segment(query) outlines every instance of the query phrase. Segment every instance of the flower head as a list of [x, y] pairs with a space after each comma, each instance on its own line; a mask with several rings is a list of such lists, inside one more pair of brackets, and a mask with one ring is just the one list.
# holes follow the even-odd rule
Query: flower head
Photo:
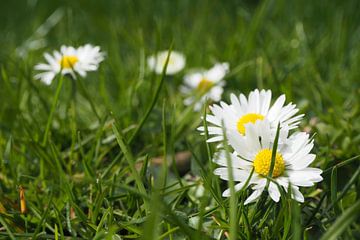
[[[246, 135], [246, 125], [266, 120], [269, 121], [271, 128], [271, 135], [275, 137], [276, 128], [279, 122], [281, 127], [291, 129], [296, 128], [303, 116], [303, 115], [294, 116], [298, 111], [295, 104], [290, 103], [284, 106], [285, 100], [285, 95], [280, 96], [270, 108], [271, 100], [271, 90], [260, 90], [257, 89], [249, 93], [248, 99], [242, 94], [238, 97], [231, 93], [231, 105], [227, 104], [224, 102], [220, 102], [220, 105], [214, 105], [210, 107], [210, 109], [213, 115], [207, 115], [206, 121], [211, 124], [208, 128], [209, 134], [214, 136], [207, 141], [210, 142], [218, 142], [223, 140], [222, 122], [224, 122], [225, 131], [231, 131], [240, 137]], [[204, 127], [199, 127], [198, 130], [204, 133]]]
[[190, 73], [184, 76], [184, 84], [180, 89], [183, 93], [188, 94], [193, 94], [184, 100], [184, 105], [191, 105], [196, 99], [196, 97], [201, 96], [200, 100], [196, 103], [194, 107], [195, 111], [199, 111], [206, 99], [209, 99], [216, 102], [220, 100], [223, 92], [223, 88], [225, 84], [224, 78], [229, 69], [229, 63], [216, 63], [211, 69], [204, 71], [199, 71]]
[[69, 46], [61, 46], [60, 51], [54, 51], [52, 55], [48, 53], [43, 54], [47, 62], [48, 63], [40, 63], [35, 66], [35, 70], [44, 71], [35, 75], [35, 79], [39, 79], [44, 83], [49, 85], [57, 74], [61, 72], [63, 75], [70, 74], [74, 78], [76, 78], [76, 73], [85, 78], [87, 71], [93, 71], [97, 70], [100, 63], [104, 58], [104, 53], [100, 51], [100, 47], [96, 46], [92, 46], [91, 44], [87, 44], [76, 49], [76, 48]]
[[[166, 71], [166, 75], [173, 75], [177, 73], [182, 70], [185, 66], [186, 61], [184, 55], [176, 51], [171, 51]], [[162, 51], [156, 54], [151, 56], [147, 59], [148, 65], [151, 70], [156, 72], [157, 74], [161, 74], [164, 66], [166, 62], [168, 51], [166, 50], [167, 51]]]
[[[245, 205], [254, 201], [261, 195], [266, 186], [270, 169], [273, 147], [272, 129], [270, 122], [266, 120], [264, 121], [258, 121], [254, 124], [246, 124], [246, 136], [240, 136], [235, 132], [228, 132], [229, 143], [235, 150], [230, 156], [234, 180], [239, 183], [235, 185], [235, 190], [239, 190], [243, 188], [248, 180], [254, 191], [246, 200]], [[310, 140], [308, 134], [303, 132], [297, 132], [288, 137], [288, 132], [286, 128], [280, 136], [283, 144], [279, 145], [275, 154], [275, 162], [272, 174], [272, 179], [268, 187], [268, 191], [271, 198], [278, 203], [281, 194], [278, 186], [282, 186], [286, 192], [291, 186], [291, 192], [292, 198], [300, 202], [304, 202], [304, 198], [298, 187], [309, 187], [314, 185], [314, 183], [322, 181], [321, 169], [308, 167], [314, 160], [316, 156], [310, 153], [313, 147], [313, 140]], [[213, 160], [222, 167], [216, 169], [214, 173], [224, 180], [228, 180], [228, 165], [225, 151], [221, 151]], [[228, 189], [224, 191], [223, 196], [230, 196], [230, 191]]]

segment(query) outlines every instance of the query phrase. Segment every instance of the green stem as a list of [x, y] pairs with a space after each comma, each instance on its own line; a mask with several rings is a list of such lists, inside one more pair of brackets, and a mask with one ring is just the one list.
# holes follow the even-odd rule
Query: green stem
[[49, 131], [50, 129], [53, 117], [56, 107], [59, 97], [63, 83], [63, 79], [64, 79], [63, 75], [60, 75], [60, 76], [55, 94], [55, 96], [53, 100], [51, 109], [50, 114], [48, 118], [46, 127], [45, 132], [43, 137], [42, 146], [45, 146], [46, 142], [47, 143]]
[[[52, 104], [52, 105], [49, 116], [47, 122], [45, 132], [43, 138], [42, 145], [44, 148], [48, 140], [48, 136], [53, 118], [54, 114], [58, 101], [63, 83], [64, 76], [61, 73], [60, 75], [54, 98]], [[42, 157], [40, 160], [40, 174], [42, 180], [44, 177], [44, 160]]]

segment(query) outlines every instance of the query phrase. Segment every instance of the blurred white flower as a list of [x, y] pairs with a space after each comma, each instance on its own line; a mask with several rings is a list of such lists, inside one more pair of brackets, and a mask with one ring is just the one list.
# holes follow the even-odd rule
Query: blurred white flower
[[[166, 71], [166, 75], [173, 75], [177, 73], [182, 70], [185, 66], [186, 62], [185, 57], [184, 55], [176, 51], [171, 51]], [[150, 69], [158, 74], [161, 74], [166, 61], [167, 56], [169, 51], [165, 50], [167, 51], [162, 51], [156, 54], [149, 57], [148, 56], [147, 62]]]
[[[290, 103], [284, 107], [285, 99], [285, 95], [281, 95], [270, 108], [271, 100], [271, 90], [260, 90], [256, 89], [250, 93], [248, 98], [242, 94], [238, 97], [231, 93], [231, 105], [227, 104], [224, 102], [220, 102], [220, 105], [214, 105], [210, 107], [210, 109], [213, 115], [207, 115], [206, 120], [209, 124], [208, 130], [210, 135], [214, 136], [207, 141], [210, 142], [221, 142], [223, 138], [222, 120], [226, 131], [233, 131], [240, 137], [245, 135], [246, 125], [248, 124], [252, 124], [258, 121], [267, 120], [270, 122], [272, 136], [275, 136], [275, 134], [278, 123], [280, 123], [281, 127], [292, 129], [296, 128], [303, 116], [303, 114], [299, 115], [295, 115], [299, 110], [297, 109], [295, 104]], [[202, 126], [197, 129], [204, 133], [204, 127]]]
[[211, 69], [203, 71], [198, 71], [187, 74], [184, 78], [184, 85], [180, 89], [181, 92], [188, 95], [192, 95], [183, 100], [185, 105], [190, 105], [194, 103], [199, 98], [198, 102], [195, 103], [194, 108], [195, 111], [199, 111], [207, 99], [211, 100], [216, 102], [221, 100], [221, 96], [223, 92], [223, 87], [225, 86], [225, 82], [223, 79], [229, 70], [229, 63], [216, 63]]
[[[258, 121], [254, 124], [246, 124], [246, 136], [239, 136], [236, 132], [232, 131], [228, 132], [229, 143], [236, 151], [230, 155], [234, 182], [240, 182], [235, 185], [235, 191], [242, 190], [249, 178], [249, 183], [254, 191], [246, 200], [245, 204], [255, 201], [261, 194], [266, 187], [267, 179], [270, 169], [272, 155], [273, 139], [271, 136], [271, 127], [270, 122], [266, 121]], [[268, 186], [268, 191], [271, 198], [277, 203], [280, 198], [279, 184], [286, 192], [291, 186], [291, 194], [292, 198], [300, 202], [304, 202], [304, 198], [298, 187], [307, 187], [314, 186], [314, 183], [322, 181], [321, 173], [321, 169], [308, 167], [314, 160], [316, 155], [310, 153], [313, 147], [313, 140], [309, 139], [309, 134], [302, 132], [297, 132], [287, 137], [289, 131], [285, 130], [285, 144], [278, 146], [275, 158], [275, 162], [272, 175], [272, 180]], [[226, 153], [222, 150], [213, 160], [222, 167], [215, 169], [214, 173], [224, 180], [229, 180], [229, 174]], [[230, 197], [230, 190], [228, 189], [223, 192], [223, 196]]]
[[76, 73], [85, 78], [87, 71], [95, 71], [98, 69], [100, 62], [104, 60], [104, 53], [100, 51], [100, 47], [96, 46], [92, 46], [91, 44], [87, 44], [76, 49], [76, 48], [69, 46], [61, 46], [60, 52], [55, 50], [52, 55], [45, 53], [44, 56], [47, 62], [48, 63], [40, 63], [35, 66], [35, 70], [43, 71], [43, 72], [36, 74], [35, 78], [40, 80], [46, 84], [49, 85], [57, 74], [61, 72], [62, 75], [69, 74], [74, 78], [76, 78]]

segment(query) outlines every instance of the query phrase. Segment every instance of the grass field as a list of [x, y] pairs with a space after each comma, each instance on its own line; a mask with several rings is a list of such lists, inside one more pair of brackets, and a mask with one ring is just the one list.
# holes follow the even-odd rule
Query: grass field
[[[360, 1], [299, 1], [274, 0], [254, 1], [176, 1], [92, 0], [68, 1], [21, 0], [0, 2], [0, 239], [267, 239], [360, 239]], [[207, 109], [197, 112], [183, 103], [185, 96], [179, 91], [184, 75], [193, 68], [210, 68], [215, 62], [229, 62], [229, 68], [222, 100], [229, 103], [231, 93], [246, 95], [254, 89], [272, 89], [273, 99], [285, 93], [287, 103], [293, 102], [305, 116], [298, 129], [308, 132], [314, 139], [315, 144], [312, 153], [317, 155], [311, 166], [322, 169], [323, 180], [311, 187], [299, 188], [305, 197], [305, 203], [299, 203], [284, 194], [277, 204], [265, 193], [253, 204], [243, 205], [252, 190], [248, 187], [227, 198], [221, 196], [228, 185], [233, 189], [233, 181], [224, 181], [212, 173], [217, 166], [211, 159], [217, 148], [216, 144], [206, 142], [206, 137], [195, 129], [204, 123], [201, 118]], [[68, 76], [57, 76], [50, 86], [35, 79], [34, 65], [44, 61], [43, 54], [58, 49], [63, 45], [79, 46], [87, 43], [99, 46], [106, 55], [98, 70], [75, 80]], [[147, 57], [159, 51], [171, 48], [186, 55], [186, 68], [171, 77], [151, 72], [147, 66]], [[24, 190], [26, 199], [21, 200], [20, 195]]]

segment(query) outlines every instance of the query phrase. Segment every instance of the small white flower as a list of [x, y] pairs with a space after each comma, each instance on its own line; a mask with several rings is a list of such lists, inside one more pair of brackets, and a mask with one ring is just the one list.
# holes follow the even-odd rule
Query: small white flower
[[[248, 99], [242, 94], [238, 97], [231, 93], [231, 105], [227, 104], [224, 102], [220, 102], [220, 105], [214, 105], [210, 107], [210, 109], [213, 115], [210, 114], [206, 116], [206, 121], [211, 124], [208, 128], [209, 134], [214, 136], [207, 141], [210, 142], [218, 142], [223, 140], [223, 135], [222, 122], [223, 120], [226, 131], [233, 131], [237, 133], [239, 137], [245, 135], [246, 125], [263, 120], [268, 120], [270, 123], [272, 136], [275, 136], [275, 134], [278, 123], [280, 123], [281, 128], [287, 128], [291, 129], [296, 128], [303, 116], [303, 114], [295, 116], [298, 111], [295, 104], [290, 103], [284, 107], [285, 99], [285, 95], [280, 96], [270, 108], [271, 98], [271, 90], [260, 90], [257, 89], [249, 93]], [[204, 127], [202, 126], [197, 129], [204, 133]]]
[[104, 60], [104, 53], [100, 51], [100, 47], [87, 44], [76, 49], [76, 48], [69, 46], [61, 46], [60, 52], [55, 50], [52, 55], [45, 53], [44, 56], [47, 62], [48, 63], [40, 63], [35, 66], [35, 70], [43, 71], [43, 72], [36, 74], [35, 78], [40, 80], [46, 84], [49, 85], [57, 74], [61, 72], [63, 75], [70, 74], [74, 78], [76, 78], [76, 73], [85, 78], [87, 71], [97, 71], [100, 62]]
[[[166, 71], [166, 75], [173, 75], [177, 73], [182, 70], [185, 66], [186, 61], [184, 55], [176, 51], [171, 51]], [[162, 51], [154, 55], [150, 56], [147, 61], [150, 69], [158, 74], [161, 74], [164, 66], [166, 62], [167, 54], [168, 56], [168, 51]]]
[[184, 78], [184, 85], [179, 89], [185, 94], [192, 95], [184, 100], [184, 105], [191, 105], [197, 98], [201, 96], [200, 100], [194, 105], [194, 110], [199, 111], [206, 100], [207, 99], [217, 102], [221, 100], [221, 96], [223, 92], [223, 87], [225, 86], [225, 82], [223, 79], [230, 68], [228, 63], [216, 63], [211, 69], [204, 71], [199, 71], [187, 74]]
[[[230, 154], [234, 181], [240, 182], [234, 186], [237, 192], [244, 187], [253, 169], [255, 169], [249, 181], [249, 183], [254, 191], [246, 200], [245, 204], [255, 201], [261, 194], [265, 187], [270, 169], [273, 144], [273, 139], [271, 136], [271, 125], [267, 120], [246, 125], [246, 136], [240, 136], [235, 132], [229, 132], [228, 137], [230, 145], [234, 148], [235, 152]], [[270, 182], [268, 190], [270, 197], [277, 203], [281, 195], [278, 187], [275, 182], [288, 191], [289, 183], [291, 187], [292, 198], [300, 202], [304, 202], [304, 198], [298, 187], [309, 187], [314, 185], [314, 183], [322, 181], [321, 173], [321, 169], [308, 167], [314, 160], [316, 155], [310, 153], [313, 147], [313, 140], [310, 140], [308, 134], [303, 132], [298, 132], [293, 134], [287, 138], [288, 130], [280, 130], [285, 132], [283, 142], [285, 143], [279, 146], [278, 145], [272, 177], [274, 182]], [[216, 163], [222, 166], [214, 171], [215, 174], [220, 176], [221, 179], [229, 180], [226, 153], [222, 151], [213, 159]], [[230, 190], [228, 189], [223, 192], [223, 196], [227, 197], [230, 196]]]

